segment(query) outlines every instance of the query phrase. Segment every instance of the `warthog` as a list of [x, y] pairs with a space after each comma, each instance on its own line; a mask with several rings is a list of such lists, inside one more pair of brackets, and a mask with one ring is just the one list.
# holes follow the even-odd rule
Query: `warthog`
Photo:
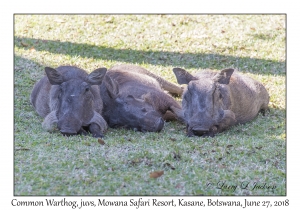
[[182, 119], [183, 117], [181, 107], [171, 96], [164, 92], [165, 89], [171, 93], [181, 95], [183, 91], [182, 88], [163, 79], [140, 67], [132, 65], [117, 65], [108, 70], [101, 86], [101, 95], [104, 105], [103, 112], [103, 116], [110, 127], [121, 127], [146, 132], [159, 132], [164, 127], [164, 120]]
[[182, 68], [174, 68], [173, 71], [175, 74], [179, 84], [187, 84], [187, 88], [184, 92], [182, 99], [182, 107], [187, 127], [187, 136], [209, 136], [213, 137], [215, 133], [221, 132], [233, 125], [247, 122], [253, 119], [258, 115], [259, 111], [265, 112], [268, 108], [269, 98], [268, 92], [262, 84], [249, 77], [240, 74], [233, 69], [225, 69], [219, 72], [209, 71], [202, 71], [193, 76]]
[[107, 128], [107, 124], [101, 115], [103, 104], [100, 94], [99, 86], [102, 82], [107, 70], [106, 68], [99, 68], [88, 74], [83, 70], [79, 68], [71, 66], [61, 66], [56, 69], [45, 67], [46, 76], [45, 76], [35, 84], [31, 94], [31, 103], [39, 115], [44, 118], [42, 125], [45, 130], [51, 131], [56, 123], [58, 128], [63, 135], [87, 134], [86, 131], [90, 131], [94, 137], [103, 137], [103, 133]]

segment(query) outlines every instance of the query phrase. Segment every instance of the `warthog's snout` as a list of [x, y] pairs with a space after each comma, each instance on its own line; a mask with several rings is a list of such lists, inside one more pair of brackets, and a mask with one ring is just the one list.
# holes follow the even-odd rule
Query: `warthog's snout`
[[65, 136], [70, 136], [78, 134], [76, 133], [78, 132], [74, 132], [66, 130], [60, 130], [61, 134]]
[[208, 137], [208, 136], [213, 137], [214, 135], [217, 131], [217, 126], [215, 125], [208, 127], [201, 125], [196, 125], [192, 126], [188, 126], [187, 129], [187, 133], [189, 137], [193, 136], [197, 136]]
[[58, 122], [57, 126], [61, 133], [66, 136], [77, 135], [80, 130], [82, 125], [82, 121], [80, 120], [76, 117], [71, 114], [73, 113], [67, 113], [63, 115], [61, 119], [58, 120]]
[[206, 129], [200, 126], [194, 126], [192, 129], [193, 134], [197, 136], [201, 136], [208, 133], [209, 131], [209, 129]]

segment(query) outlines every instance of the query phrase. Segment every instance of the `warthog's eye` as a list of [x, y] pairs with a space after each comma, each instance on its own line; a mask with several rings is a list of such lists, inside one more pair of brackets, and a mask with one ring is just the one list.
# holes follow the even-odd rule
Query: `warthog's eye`
[[143, 112], [147, 112], [146, 108], [142, 108], [141, 111]]
[[217, 98], [218, 96], [220, 100], [221, 98], [222, 100], [222, 96], [218, 86], [217, 86], [214, 92], [215, 92]]
[[81, 84], [81, 91], [88, 92], [90, 89], [90, 85], [88, 83], [84, 82]]
[[222, 95], [220, 90], [221, 89], [217, 88], [219, 96], [219, 99], [222, 99]]
[[59, 88], [57, 97], [60, 98], [61, 98], [63, 88], [60, 86], [60, 88]]
[[129, 104], [130, 103], [126, 102], [122, 104], [125, 110], [125, 111], [129, 111]]
[[219, 99], [222, 99], [223, 97], [221, 93], [219, 85], [218, 87], [217, 85], [216, 89], [218, 96], [219, 94]]

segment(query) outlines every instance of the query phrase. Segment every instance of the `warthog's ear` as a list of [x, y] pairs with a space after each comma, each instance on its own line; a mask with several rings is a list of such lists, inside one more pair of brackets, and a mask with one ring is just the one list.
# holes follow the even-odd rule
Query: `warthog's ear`
[[197, 80], [197, 78], [196, 78], [189, 73], [185, 70], [180, 68], [173, 68], [173, 71], [177, 79], [178, 84], [187, 84], [192, 80]]
[[45, 71], [47, 76], [50, 83], [50, 84], [55, 85], [61, 85], [59, 84], [63, 83], [63, 76], [55, 69], [49, 67], [45, 67]]
[[232, 73], [233, 75], [234, 69], [224, 69], [222, 70], [221, 71], [221, 72], [217, 74], [213, 77], [213, 80], [220, 83], [221, 84], [229, 84]]
[[106, 75], [104, 82], [104, 84], [106, 87], [108, 93], [110, 97], [110, 98], [115, 99], [119, 93], [119, 87], [117, 83], [117, 82], [114, 81], [110, 76]]
[[151, 103], [152, 99], [151, 94], [149, 91], [148, 93], [144, 94], [141, 96], [143, 100], [147, 102], [147, 103]]
[[101, 85], [103, 79], [107, 71], [107, 68], [101, 68], [97, 69], [92, 72], [88, 75], [88, 80], [91, 85]]
[[128, 95], [127, 98], [131, 99], [129, 100], [134, 100], [135, 99], [133, 95]]

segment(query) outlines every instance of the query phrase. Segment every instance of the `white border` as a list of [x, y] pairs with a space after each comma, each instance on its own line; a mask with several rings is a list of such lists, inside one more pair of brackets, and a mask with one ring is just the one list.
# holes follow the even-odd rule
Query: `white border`
[[[1, 156], [0, 203], [1, 208], [6, 209], [12, 209], [11, 202], [13, 198], [13, 14], [16, 13], [287, 13], [287, 26], [288, 30], [287, 37], [287, 98], [287, 158], [288, 162], [287, 167], [287, 197], [247, 197], [249, 200], [269, 200], [271, 201], [289, 199], [290, 203], [289, 208], [298, 206], [296, 194], [300, 188], [298, 179], [299, 169], [299, 143], [297, 130], [299, 126], [299, 85], [299, 73], [298, 67], [299, 53], [299, 13], [295, 4], [285, 1], [260, 1], [254, 0], [245, 2], [243, 1], [192, 1], [188, 0], [182, 1], [140, 1], [136, 0], [122, 1], [111, 0], [103, 2], [84, 1], [79, 4], [73, 1], [36, 1], [29, 0], [25, 1], [6, 1], [6, 3], [1, 3], [1, 15], [0, 22], [1, 26], [0, 39], [1, 79], [0, 88], [2, 101], [0, 110], [1, 122]], [[203, 197], [198, 199], [205, 200], [208, 198], [227, 200], [244, 200], [246, 197]], [[20, 200], [44, 200], [46, 197], [16, 197]], [[130, 197], [106, 197], [107, 199], [116, 200], [125, 199], [129, 201]], [[68, 200], [76, 200], [80, 201], [81, 197], [67, 197]], [[167, 200], [173, 197], [162, 197]], [[91, 197], [95, 201], [98, 197]], [[184, 197], [187, 199], [192, 199], [192, 197]], [[87, 196], [83, 200], [89, 200]], [[59, 200], [63, 197], [56, 197]]]

